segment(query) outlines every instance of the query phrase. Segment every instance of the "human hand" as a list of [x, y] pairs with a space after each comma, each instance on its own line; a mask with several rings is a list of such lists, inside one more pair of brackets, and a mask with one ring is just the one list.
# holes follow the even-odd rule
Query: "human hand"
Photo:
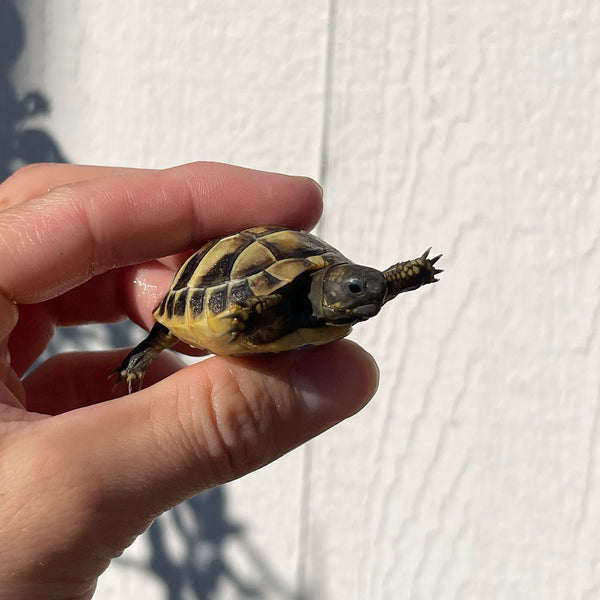
[[352, 342], [342, 340], [319, 348], [246, 358], [213, 357], [184, 369], [173, 353], [161, 353], [148, 373], [145, 390], [113, 400], [112, 382], [106, 378], [127, 352], [120, 350], [55, 355], [22, 380], [22, 376], [48, 344], [55, 326], [114, 321], [127, 317], [148, 328], [152, 325], [151, 311], [165, 293], [176, 270], [190, 251], [211, 238], [257, 224], [278, 224], [306, 228], [313, 226], [321, 211], [320, 191], [310, 180], [215, 164], [197, 163], [163, 171], [150, 171], [65, 165], [37, 165], [20, 170], [0, 187], [0, 599], [91, 599], [99, 575], [161, 512], [205, 489], [243, 475], [271, 461], [359, 410], [377, 389], [377, 369], [368, 355]]

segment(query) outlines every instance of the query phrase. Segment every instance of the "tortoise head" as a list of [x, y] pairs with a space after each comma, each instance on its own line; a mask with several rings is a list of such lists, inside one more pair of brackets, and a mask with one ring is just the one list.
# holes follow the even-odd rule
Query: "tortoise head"
[[313, 276], [309, 298], [313, 308], [313, 315], [319, 319], [333, 324], [352, 323], [365, 320], [377, 314], [383, 305], [387, 290], [387, 282], [383, 273], [373, 268], [352, 264], [337, 264], [317, 271]]

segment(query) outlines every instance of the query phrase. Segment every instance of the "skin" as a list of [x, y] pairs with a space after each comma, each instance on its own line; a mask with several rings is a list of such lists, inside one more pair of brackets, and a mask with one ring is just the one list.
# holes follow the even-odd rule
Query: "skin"
[[130, 319], [149, 329], [153, 322], [151, 311], [167, 290], [175, 271], [194, 248], [215, 237], [258, 224], [268, 223], [310, 229], [321, 214], [321, 189], [311, 180], [216, 164], [196, 163], [162, 171], [63, 165], [37, 165], [24, 168], [0, 185], [0, 564], [0, 599], [81, 600], [92, 598], [98, 576], [162, 512], [201, 491], [243, 475], [271, 461], [361, 409], [375, 392], [378, 376], [374, 360], [356, 345], [345, 340], [319, 348], [246, 358], [213, 357], [184, 369], [173, 353], [162, 352], [149, 371], [142, 391], [120, 398], [125, 386], [113, 393], [107, 377], [128, 351], [80, 352], [53, 356], [24, 379], [23, 374], [46, 347], [56, 326]]

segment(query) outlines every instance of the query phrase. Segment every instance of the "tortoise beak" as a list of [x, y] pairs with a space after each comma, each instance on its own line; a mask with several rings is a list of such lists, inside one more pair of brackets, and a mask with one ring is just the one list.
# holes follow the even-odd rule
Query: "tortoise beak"
[[366, 304], [353, 308], [351, 312], [353, 316], [362, 321], [370, 318], [374, 316], [379, 312], [381, 308], [381, 304]]

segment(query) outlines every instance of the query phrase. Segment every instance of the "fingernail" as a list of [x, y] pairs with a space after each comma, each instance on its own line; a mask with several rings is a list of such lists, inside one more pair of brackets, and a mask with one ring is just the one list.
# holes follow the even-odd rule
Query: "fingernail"
[[353, 414], [362, 408], [376, 392], [379, 378], [379, 370], [373, 358], [355, 343], [344, 341], [301, 352], [292, 372], [292, 376], [296, 391], [310, 412], [319, 414], [332, 422], [337, 422]]
[[320, 197], [322, 198], [323, 196], [323, 189], [319, 183], [313, 179], [309, 177], [301, 176], [299, 176], [299, 178], [308, 182], [315, 187], [318, 191]]

